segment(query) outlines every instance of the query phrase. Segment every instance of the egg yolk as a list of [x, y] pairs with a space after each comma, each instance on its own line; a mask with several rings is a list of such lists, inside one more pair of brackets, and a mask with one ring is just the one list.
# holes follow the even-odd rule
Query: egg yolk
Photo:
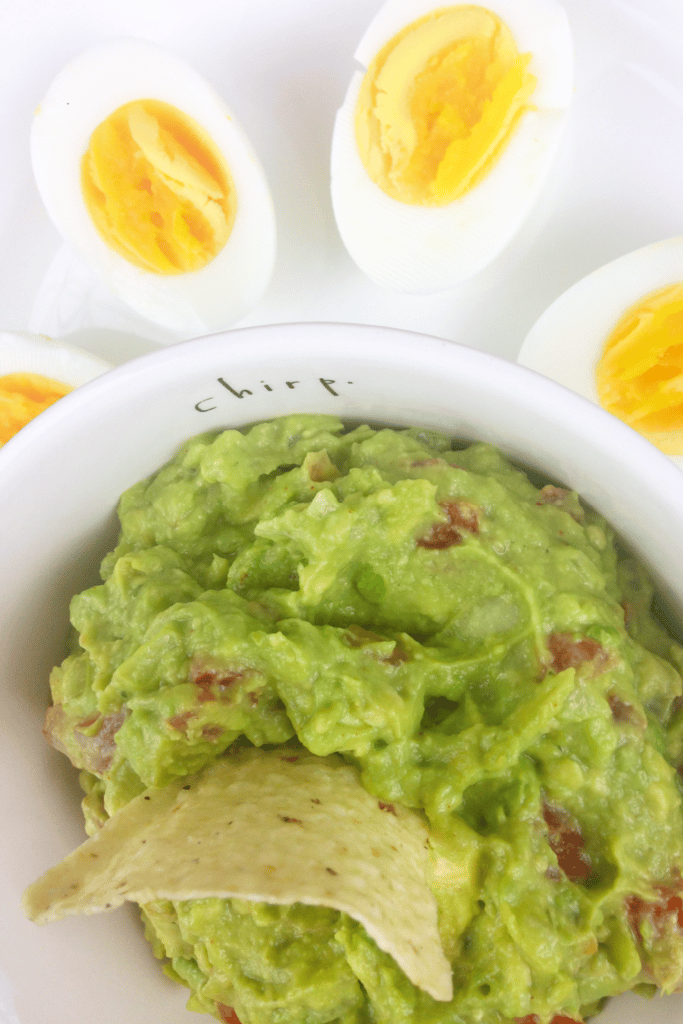
[[522, 114], [530, 108], [529, 101], [537, 81], [527, 69], [532, 54], [520, 55], [508, 27], [493, 13], [479, 6], [463, 5], [438, 9], [402, 29], [376, 56], [363, 79], [356, 110], [356, 137], [359, 153], [370, 178], [389, 196], [404, 203], [431, 206], [448, 204], [468, 191], [488, 173], [504, 149]]
[[13, 373], [8, 375], [0, 376], [0, 445], [4, 444], [31, 420], [59, 399], [72, 390], [70, 386], [35, 373]]
[[88, 212], [104, 241], [126, 259], [145, 270], [160, 274], [177, 274], [200, 269], [211, 261], [225, 245], [233, 226], [236, 208], [235, 192], [229, 169], [210, 138], [196, 122], [175, 107], [157, 100], [142, 99], [120, 106], [93, 131], [81, 167], [81, 186]]
[[596, 370], [596, 382], [599, 399], [603, 407], [641, 433], [668, 455], [683, 455], [683, 283], [668, 286], [646, 296], [629, 309], [618, 323], [606, 342]]

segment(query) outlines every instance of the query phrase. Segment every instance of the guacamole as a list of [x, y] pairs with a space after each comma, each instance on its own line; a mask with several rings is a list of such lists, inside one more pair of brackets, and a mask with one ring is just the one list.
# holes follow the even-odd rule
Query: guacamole
[[398, 806], [413, 810], [429, 828], [430, 888], [437, 900], [440, 941], [453, 969], [453, 999], [440, 1002], [412, 983], [355, 919], [328, 907], [219, 898], [147, 901], [141, 910], [147, 934], [167, 973], [191, 989], [188, 1006], [234, 1024], [386, 1024], [412, 1020], [434, 1024], [493, 1024], [526, 1018], [545, 1024], [560, 1015], [580, 1021], [623, 990], [669, 993], [683, 988], [683, 721], [682, 651], [651, 613], [652, 589], [643, 570], [620, 549], [609, 526], [570, 491], [530, 478], [485, 443], [458, 449], [447, 437], [419, 429], [346, 428], [332, 416], [294, 415], [254, 427], [195, 437], [164, 468], [122, 495], [120, 543], [102, 562], [102, 583], [73, 598], [74, 651], [53, 673], [45, 734], [81, 771], [88, 834], [142, 793], [206, 771], [222, 756], [249, 748], [341, 756], [388, 814]]

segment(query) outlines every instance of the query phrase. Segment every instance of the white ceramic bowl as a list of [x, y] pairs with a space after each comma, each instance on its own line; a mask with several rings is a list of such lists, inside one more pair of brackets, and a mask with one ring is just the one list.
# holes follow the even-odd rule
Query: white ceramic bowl
[[[126, 487], [161, 466], [187, 437], [210, 428], [241, 425], [293, 411], [316, 411], [395, 425], [419, 424], [490, 442], [577, 491], [604, 514], [653, 571], [679, 620], [683, 621], [683, 474], [650, 444], [590, 402], [527, 369], [451, 343], [383, 328], [307, 324], [250, 328], [166, 348], [121, 367], [71, 393], [28, 426], [0, 452], [0, 778], [0, 967], [8, 977], [21, 1024], [188, 1024], [199, 1019], [184, 1009], [185, 993], [160, 973], [131, 908], [95, 918], [72, 918], [40, 929], [23, 918], [19, 901], [25, 886], [84, 839], [76, 774], [64, 757], [48, 747], [41, 734], [49, 668], [63, 657], [69, 596], [96, 580], [99, 559], [114, 542], [116, 499]], [[631, 995], [614, 1001], [604, 1012], [604, 1021], [626, 1024], [681, 1024], [683, 995], [648, 1002]]]

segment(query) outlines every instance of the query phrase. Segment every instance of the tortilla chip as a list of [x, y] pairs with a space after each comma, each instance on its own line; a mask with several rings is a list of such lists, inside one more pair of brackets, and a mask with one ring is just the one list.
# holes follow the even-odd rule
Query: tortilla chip
[[436, 901], [428, 885], [428, 833], [420, 818], [410, 810], [378, 801], [362, 787], [353, 768], [336, 757], [322, 758], [287, 750], [253, 750], [220, 759], [200, 775], [136, 797], [106, 822], [100, 831], [29, 887], [23, 898], [26, 916], [41, 924], [75, 913], [92, 913], [115, 908], [127, 900], [142, 904], [155, 899], [185, 900], [212, 897], [232, 897], [278, 904], [301, 903], [338, 909], [360, 922], [381, 949], [390, 955], [413, 983], [441, 1002], [452, 998], [452, 972], [439, 938]]

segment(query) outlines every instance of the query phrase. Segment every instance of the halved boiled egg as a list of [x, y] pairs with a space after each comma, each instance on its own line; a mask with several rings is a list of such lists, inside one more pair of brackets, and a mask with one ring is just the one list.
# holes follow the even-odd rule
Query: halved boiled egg
[[334, 213], [343, 242], [354, 261], [372, 280], [400, 291], [431, 294], [455, 286], [485, 268], [511, 240], [528, 215], [548, 175], [560, 143], [573, 90], [573, 50], [565, 10], [554, 0], [495, 0], [490, 7], [467, 4], [435, 7], [433, 0], [388, 0], [371, 22], [356, 51], [355, 58], [366, 70], [355, 74], [335, 121], [331, 158], [331, 190]]
[[74, 389], [110, 369], [109, 364], [87, 352], [53, 341], [47, 337], [17, 333], [0, 332], [0, 447], [43, 411]]
[[518, 361], [566, 386], [603, 407], [635, 429], [683, 467], [683, 235], [643, 247], [613, 261], [585, 277], [559, 297], [536, 322], [521, 347]]
[[247, 137], [218, 94], [198, 73], [172, 54], [142, 40], [120, 39], [90, 48], [65, 67], [52, 84], [35, 114], [31, 140], [33, 167], [39, 190], [54, 224], [81, 259], [117, 296], [147, 319], [185, 337], [222, 330], [243, 317], [259, 301], [271, 277], [275, 254], [275, 216], [266, 177]]

